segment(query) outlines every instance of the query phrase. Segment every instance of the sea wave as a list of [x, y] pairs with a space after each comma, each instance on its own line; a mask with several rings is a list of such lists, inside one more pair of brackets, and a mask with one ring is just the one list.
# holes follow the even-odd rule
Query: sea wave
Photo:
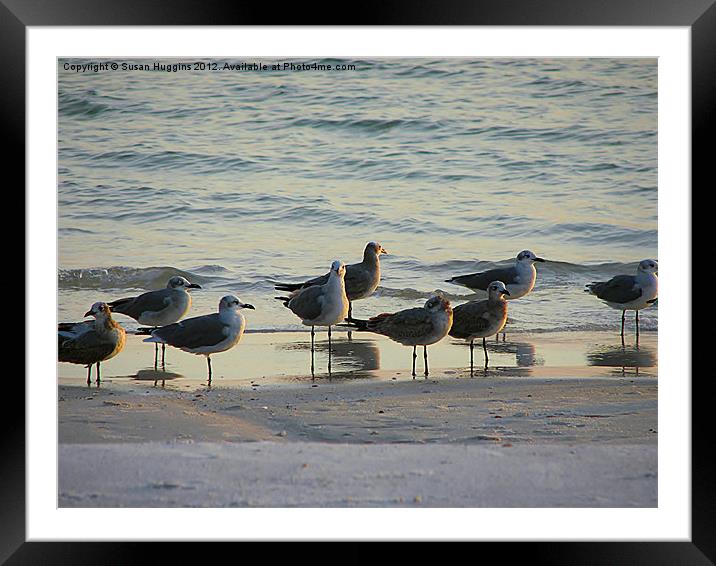
[[183, 276], [192, 282], [201, 283], [209, 280], [205, 276], [168, 266], [150, 267], [142, 268], [119, 266], [71, 269], [60, 269], [58, 273], [58, 283], [60, 289], [122, 289], [126, 290], [145, 289], [159, 289], [165, 287], [168, 279], [174, 276]]

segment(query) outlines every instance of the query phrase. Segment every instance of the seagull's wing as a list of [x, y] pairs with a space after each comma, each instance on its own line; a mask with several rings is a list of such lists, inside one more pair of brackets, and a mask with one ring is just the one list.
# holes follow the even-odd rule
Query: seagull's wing
[[302, 283], [278, 283], [275, 285], [275, 289], [285, 291], [294, 291], [317, 285], [321, 285], [326, 284], [329, 278], [330, 272], [325, 274], [306, 281]]
[[495, 281], [502, 281], [505, 285], [509, 285], [517, 283], [517, 270], [513, 267], [501, 268], [493, 269], [485, 272], [453, 277], [445, 282], [462, 285], [471, 289], [486, 291], [489, 284]]
[[370, 272], [366, 266], [361, 263], [352, 265], [346, 267], [345, 282], [346, 293], [349, 299], [353, 296], [359, 296], [365, 294], [370, 287], [373, 281], [373, 273]]
[[162, 327], [152, 331], [151, 336], [165, 343], [178, 348], [198, 348], [206, 346], [214, 346], [227, 338], [226, 325], [220, 321], [218, 312], [213, 314], [185, 319], [179, 322]]
[[642, 294], [642, 289], [636, 285], [636, 277], [629, 275], [619, 275], [606, 282], [599, 282], [593, 283], [587, 286], [591, 293], [595, 295], [602, 300], [618, 304], [628, 303], [639, 298]]
[[94, 329], [95, 322], [91, 319], [86, 321], [67, 323], [58, 323], [58, 334], [65, 339], [72, 339], [86, 332]]
[[288, 302], [286, 306], [293, 312], [302, 319], [307, 320], [315, 319], [321, 315], [325, 290], [323, 286], [318, 285], [302, 289], [296, 292]]
[[394, 339], [398, 340], [402, 338], [411, 338], [423, 336], [429, 334], [433, 329], [433, 321], [428, 312], [423, 308], [412, 308], [392, 314], [382, 314], [368, 320], [367, 325], [367, 329], [377, 333], [382, 334]]
[[112, 311], [123, 314], [135, 319], [139, 318], [144, 312], [157, 312], [162, 310], [168, 306], [173, 300], [173, 290], [169, 288], [148, 292], [138, 296], [119, 300], [108, 303]]
[[449, 333], [451, 337], [460, 338], [467, 338], [473, 334], [485, 331], [489, 326], [491, 322], [487, 300], [481, 301], [473, 301], [457, 306], [453, 308], [453, 323]]

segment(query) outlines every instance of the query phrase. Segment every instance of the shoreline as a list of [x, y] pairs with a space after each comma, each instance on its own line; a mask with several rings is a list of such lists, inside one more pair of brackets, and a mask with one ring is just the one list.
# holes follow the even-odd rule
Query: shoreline
[[[508, 334], [506, 341], [487, 340], [489, 364], [485, 372], [482, 344], [475, 344], [475, 376], [540, 378], [549, 377], [658, 377], [657, 333], [643, 332], [638, 347], [630, 335], [622, 346], [618, 333], [584, 332], [565, 333]], [[267, 385], [290, 384], [310, 379], [310, 335], [307, 331], [245, 334], [239, 344], [229, 351], [211, 356], [214, 374], [213, 385], [242, 387], [257, 382]], [[318, 332], [316, 338], [315, 379], [364, 379], [376, 381], [410, 378], [411, 350], [384, 337], [360, 332], [334, 334], [332, 353], [333, 370], [331, 376], [327, 375], [328, 345], [325, 332]], [[113, 386], [120, 383], [143, 383], [156, 380], [172, 386], [200, 388], [206, 383], [207, 370], [205, 357], [193, 355], [170, 347], [166, 349], [166, 367], [154, 369], [154, 346], [142, 342], [143, 336], [128, 334], [124, 351], [102, 365], [103, 386]], [[469, 377], [469, 345], [464, 341], [448, 338], [428, 348], [431, 378], [443, 375]], [[82, 365], [58, 364], [59, 384], [86, 384], [86, 370]], [[416, 367], [417, 379], [423, 379], [421, 358]]]

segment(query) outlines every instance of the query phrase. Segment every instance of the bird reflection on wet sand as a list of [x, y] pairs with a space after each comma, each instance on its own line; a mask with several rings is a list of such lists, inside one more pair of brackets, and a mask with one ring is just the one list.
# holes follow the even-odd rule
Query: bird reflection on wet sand
[[154, 369], [148, 368], [150, 369], [144, 369], [138, 370], [136, 374], [129, 376], [130, 379], [138, 381], [153, 381], [155, 388], [160, 381], [163, 388], [167, 380], [172, 380], [184, 377], [186, 377], [182, 374], [174, 372]]
[[600, 345], [590, 352], [587, 353], [587, 363], [591, 366], [610, 367], [615, 368], [613, 374], [624, 376], [627, 374], [627, 370], [634, 370], [634, 375], [639, 376], [641, 368], [649, 368], [656, 367], [658, 360], [656, 350], [650, 347], [640, 346], [638, 342], [632, 345], [627, 345], [623, 342], [619, 345]]
[[[380, 349], [375, 342], [368, 340], [359, 340], [355, 339], [339, 340], [333, 339], [331, 349], [327, 342], [315, 342], [314, 351], [332, 357], [335, 366], [339, 368], [338, 372], [329, 368], [328, 377], [336, 377], [336, 373], [343, 374], [339, 377], [352, 378], [361, 378], [370, 377], [369, 372], [380, 369]], [[276, 347], [281, 350], [310, 350], [312, 345], [310, 341], [281, 344]], [[311, 377], [316, 377], [314, 372]]]
[[[498, 354], [513, 354], [515, 357], [515, 366], [493, 367], [490, 369], [486, 359], [480, 375], [488, 375], [487, 371], [490, 370], [489, 373], [502, 374], [510, 373], [510, 375], [519, 376], [527, 376], [531, 375], [530, 367], [545, 365], [544, 359], [537, 355], [537, 350], [535, 345], [530, 342], [495, 342], [487, 341], [486, 346], [489, 351]], [[464, 346], [461, 341], [452, 342], [457, 346]], [[469, 342], [465, 344], [469, 349]]]

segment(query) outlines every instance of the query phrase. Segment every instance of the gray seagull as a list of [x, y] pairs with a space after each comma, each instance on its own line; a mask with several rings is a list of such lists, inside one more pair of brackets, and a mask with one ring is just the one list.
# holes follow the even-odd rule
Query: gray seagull
[[[348, 319], [352, 319], [352, 302], [372, 295], [379, 284], [381, 278], [380, 261], [379, 256], [388, 253], [378, 242], [369, 242], [365, 248], [362, 262], [346, 266], [345, 285], [347, 298], [349, 302]], [[275, 289], [283, 291], [295, 291], [299, 289], [317, 285], [323, 285], [329, 280], [330, 272], [302, 283], [276, 283]]]
[[415, 369], [417, 354], [416, 347], [422, 345], [424, 349], [424, 371], [426, 378], [429, 374], [428, 363], [427, 346], [442, 340], [448, 333], [453, 323], [453, 311], [448, 300], [441, 296], [435, 295], [428, 299], [423, 307], [407, 309], [394, 313], [384, 313], [366, 320], [355, 319], [343, 325], [356, 328], [360, 331], [368, 331], [383, 335], [401, 344], [413, 347], [412, 377], [416, 375]]
[[[517, 256], [514, 265], [506, 268], [498, 268], [478, 273], [453, 277], [445, 282], [464, 286], [474, 291], [479, 295], [486, 296], [488, 287], [493, 281], [502, 281], [509, 292], [508, 300], [518, 299], [529, 294], [535, 285], [537, 273], [534, 263], [547, 261], [543, 258], [537, 257], [531, 250], [523, 250]], [[503, 331], [503, 341], [505, 336]]]
[[507, 303], [505, 295], [509, 297], [510, 293], [502, 281], [494, 281], [487, 287], [489, 296], [487, 300], [472, 301], [453, 308], [453, 323], [449, 333], [453, 337], [470, 341], [470, 366], [472, 375], [474, 366], [473, 359], [474, 339], [482, 338], [486, 368], [488, 363], [488, 356], [485, 338], [499, 333], [505, 325], [507, 318]]

